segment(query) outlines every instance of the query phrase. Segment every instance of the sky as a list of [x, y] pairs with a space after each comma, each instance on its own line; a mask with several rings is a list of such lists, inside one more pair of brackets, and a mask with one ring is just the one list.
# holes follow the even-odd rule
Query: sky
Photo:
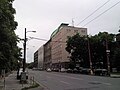
[[[106, 31], [107, 32], [116, 34], [120, 28], [120, 1], [118, 0], [15, 0], [13, 3], [13, 7], [15, 8], [16, 12], [15, 17], [15, 21], [19, 22], [18, 23], [18, 26], [15, 32], [20, 38], [24, 38], [24, 31], [26, 27], [27, 31], [36, 31], [36, 33], [30, 32], [27, 33], [27, 37], [29, 37], [29, 36], [47, 40], [51, 39], [50, 38], [50, 36], [54, 30], [58, 28], [61, 23], [68, 23], [69, 25], [73, 25], [76, 27], [83, 27], [87, 28], [88, 32], [88, 34], [93, 35], [97, 34], [100, 32]], [[39, 40], [35, 39], [31, 39], [27, 41], [27, 58], [26, 62], [31, 62], [35, 61], [33, 59], [35, 51], [39, 49], [42, 45], [46, 43], [46, 41]], [[99, 8], [100, 6], [101, 8], [87, 19], [81, 23], [79, 23], [83, 20], [97, 9]], [[17, 45], [22, 48], [23, 48], [23, 42], [22, 41]], [[105, 3], [106, 3], [102, 8], [101, 6]], [[118, 3], [117, 5], [114, 4]], [[111, 6], [115, 5], [114, 7]], [[89, 21], [94, 20], [91, 22]]]

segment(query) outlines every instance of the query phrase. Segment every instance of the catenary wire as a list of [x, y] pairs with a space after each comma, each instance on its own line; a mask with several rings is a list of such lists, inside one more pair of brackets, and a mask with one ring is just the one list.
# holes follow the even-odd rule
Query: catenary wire
[[[49, 41], [49, 40], [38, 38], [34, 37], [30, 37], [28, 38], [35, 39], [45, 41]], [[59, 41], [50, 41], [53, 42], [57, 42], [61, 43], [65, 43], [67, 42]]]
[[88, 22], [81, 27], [83, 27], [87, 25], [93, 21], [98, 18], [105, 13], [114, 7], [118, 4], [120, 3], [120, 1], [118, 2], [103, 12], [97, 16], [93, 19]]
[[110, 0], [107, 1], [99, 7], [89, 15], [85, 18], [79, 23], [78, 22], [77, 26], [83, 22], [95, 13], [100, 9], [107, 4]]

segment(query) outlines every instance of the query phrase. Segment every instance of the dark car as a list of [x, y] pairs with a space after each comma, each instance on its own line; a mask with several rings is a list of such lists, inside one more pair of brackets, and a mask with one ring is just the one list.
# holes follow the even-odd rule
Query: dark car
[[94, 71], [95, 75], [104, 76], [108, 75], [107, 74], [107, 69], [95, 69]]
[[90, 74], [90, 69], [88, 68], [82, 68], [81, 73], [84, 74]]
[[73, 69], [73, 73], [80, 73], [79, 69], [75, 68]]
[[69, 68], [67, 69], [67, 73], [73, 73], [73, 70]]

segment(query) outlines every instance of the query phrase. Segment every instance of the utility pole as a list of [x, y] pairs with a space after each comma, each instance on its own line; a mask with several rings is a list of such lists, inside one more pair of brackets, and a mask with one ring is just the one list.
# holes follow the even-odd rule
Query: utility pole
[[93, 75], [92, 65], [91, 56], [90, 44], [89, 37], [88, 38], [88, 51], [89, 57], [90, 69], [90, 74]]
[[26, 64], [26, 41], [27, 43], [26, 33], [30, 32], [34, 32], [35, 33], [37, 31], [26, 31], [26, 27], [25, 29], [25, 33], [24, 40], [24, 52], [23, 65], [23, 72], [25, 72]]
[[25, 27], [25, 32], [24, 45], [24, 52], [23, 65], [23, 72], [25, 72], [26, 64], [26, 29]]
[[108, 40], [106, 35], [106, 52], [107, 64], [108, 75], [110, 76], [110, 63], [109, 59], [110, 51], [108, 48]]

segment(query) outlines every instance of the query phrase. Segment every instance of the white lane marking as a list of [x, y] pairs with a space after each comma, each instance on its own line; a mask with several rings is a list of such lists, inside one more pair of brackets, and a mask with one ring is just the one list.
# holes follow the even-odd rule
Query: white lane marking
[[102, 82], [102, 84], [109, 85], [113, 85], [110, 83], [106, 83]]
[[63, 81], [59, 81], [65, 84], [69, 85], [70, 83]]
[[95, 83], [107, 85], [113, 85], [110, 83], [103, 82], [97, 81], [93, 81], [93, 83]]

